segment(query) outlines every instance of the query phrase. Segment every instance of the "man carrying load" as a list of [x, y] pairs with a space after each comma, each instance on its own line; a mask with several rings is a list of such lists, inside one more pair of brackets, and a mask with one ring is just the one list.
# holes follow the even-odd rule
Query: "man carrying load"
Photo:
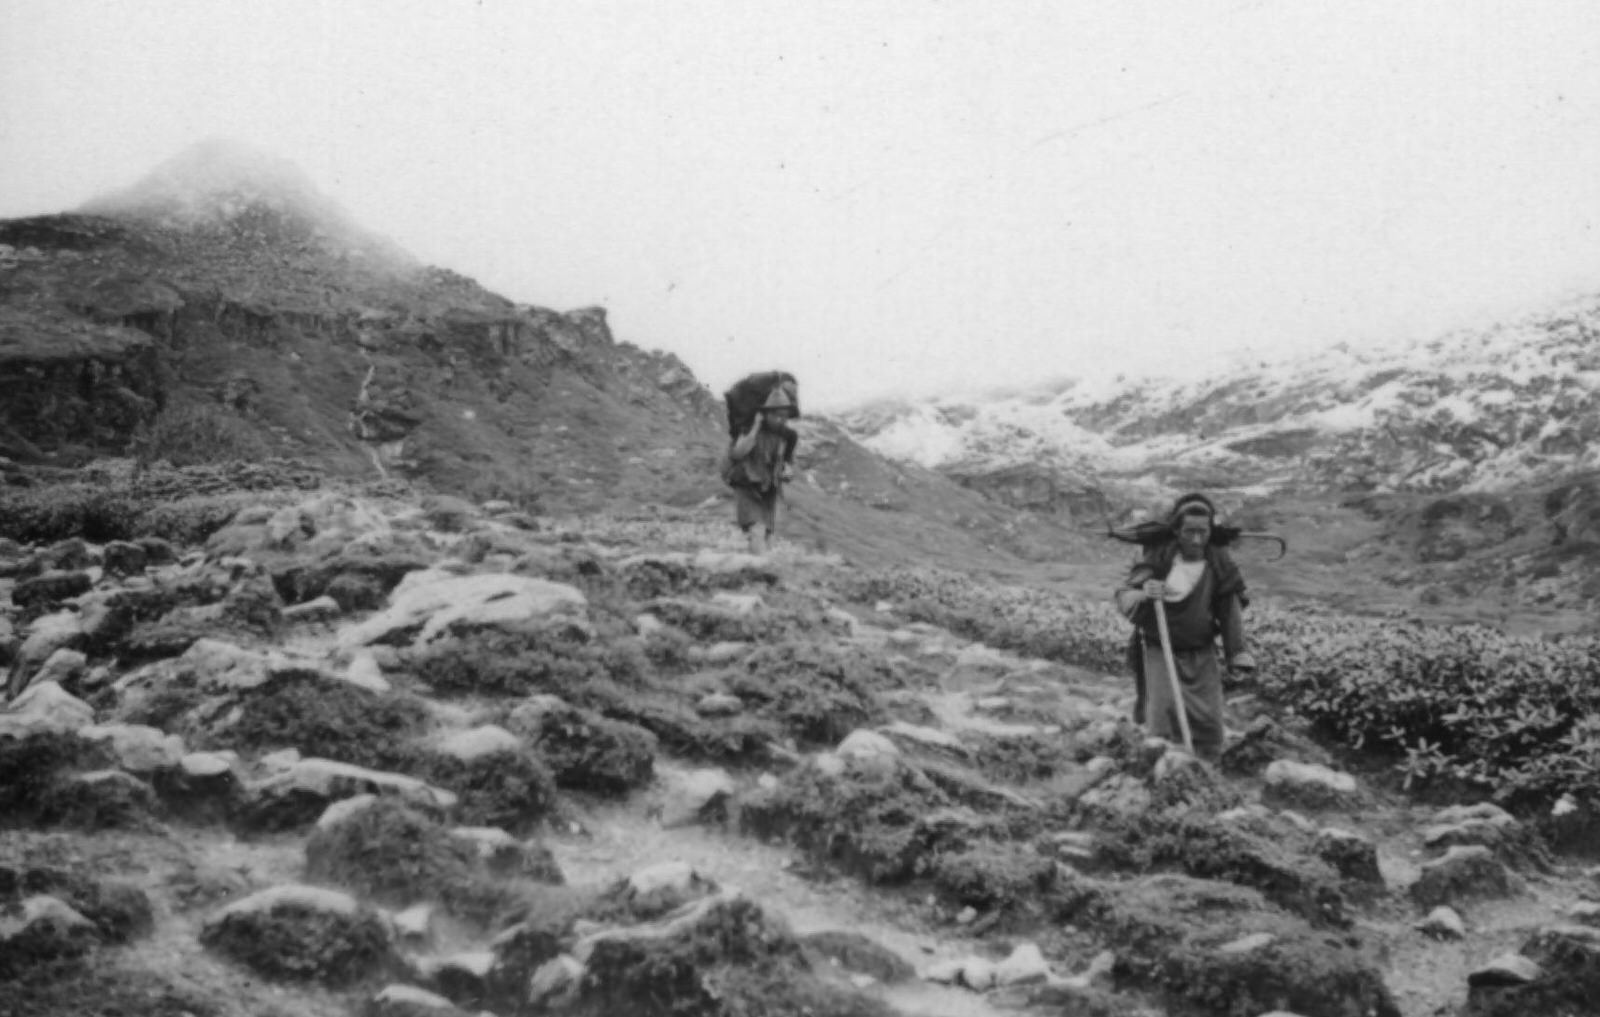
[[731, 443], [721, 475], [734, 491], [737, 523], [746, 534], [751, 554], [763, 554], [776, 531], [778, 501], [784, 484], [792, 475], [792, 462], [799, 435], [787, 422], [800, 415], [797, 380], [786, 372], [768, 372], [747, 377], [725, 393]]

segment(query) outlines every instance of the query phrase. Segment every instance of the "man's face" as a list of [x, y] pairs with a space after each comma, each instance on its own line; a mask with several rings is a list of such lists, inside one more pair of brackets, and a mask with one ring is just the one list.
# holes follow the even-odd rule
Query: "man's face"
[[1210, 520], [1203, 516], [1183, 516], [1178, 532], [1178, 539], [1180, 551], [1186, 559], [1194, 560], [1203, 556], [1204, 549], [1209, 539], [1211, 528]]

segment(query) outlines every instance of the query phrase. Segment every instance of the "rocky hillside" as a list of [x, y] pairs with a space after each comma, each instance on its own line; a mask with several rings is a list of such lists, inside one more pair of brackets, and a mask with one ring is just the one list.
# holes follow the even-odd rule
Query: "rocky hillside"
[[1234, 693], [1224, 765], [1214, 769], [1130, 725], [1128, 680], [1110, 673], [1123, 632], [1109, 608], [927, 570], [865, 571], [791, 547], [765, 560], [737, 553], [731, 534], [678, 513], [534, 520], [510, 506], [343, 491], [258, 491], [202, 544], [163, 540], [0, 542], [0, 660], [19, 694], [0, 715], [0, 1015], [451, 1017], [458, 1014], [686, 1017], [1233, 1017], [1589, 1014], [1600, 977], [1600, 882], [1567, 849], [1594, 841], [1590, 804], [1518, 819], [1485, 801], [1449, 809], [1407, 802], [1380, 771], [1355, 776], [1254, 697]]
[[[656, 504], [685, 506], [727, 496], [715, 468], [726, 443], [720, 402], [677, 357], [616, 341], [600, 308], [561, 312], [512, 302], [447, 269], [423, 266], [390, 242], [355, 223], [290, 164], [236, 145], [212, 141], [181, 154], [133, 185], [73, 212], [0, 222], [0, 466], [72, 467], [109, 455], [174, 462], [285, 459], [335, 477], [404, 479], [479, 498], [506, 498], [532, 510], [571, 511]], [[866, 556], [890, 554], [882, 536], [904, 530], [928, 545], [975, 557], [1059, 546], [1049, 522], [1012, 520], [1010, 512], [956, 487], [936, 472], [889, 462], [826, 423], [810, 430], [801, 447], [802, 482], [793, 488], [794, 536]]]

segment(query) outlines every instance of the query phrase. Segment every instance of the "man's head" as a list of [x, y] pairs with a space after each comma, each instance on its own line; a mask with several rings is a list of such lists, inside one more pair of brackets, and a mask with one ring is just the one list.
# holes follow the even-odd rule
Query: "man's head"
[[1188, 560], [1196, 560], [1203, 557], [1205, 548], [1209, 542], [1215, 515], [1214, 505], [1202, 495], [1192, 494], [1179, 499], [1175, 504], [1169, 521], [1179, 544], [1180, 553]]

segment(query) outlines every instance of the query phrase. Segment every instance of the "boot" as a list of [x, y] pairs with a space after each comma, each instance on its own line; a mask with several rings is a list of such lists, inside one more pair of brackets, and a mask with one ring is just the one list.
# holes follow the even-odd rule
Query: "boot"
[[767, 541], [765, 531], [758, 527], [752, 527], [747, 533], [749, 549], [750, 554], [759, 556], [765, 554], [767, 549]]

